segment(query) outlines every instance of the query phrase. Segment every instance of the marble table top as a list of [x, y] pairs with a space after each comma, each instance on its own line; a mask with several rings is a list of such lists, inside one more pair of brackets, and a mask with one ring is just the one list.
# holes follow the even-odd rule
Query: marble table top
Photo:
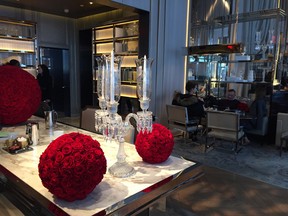
[[[33, 150], [18, 154], [13, 155], [2, 149], [4, 142], [3, 137], [0, 141], [1, 150], [0, 151], [0, 164], [17, 177], [26, 183], [36, 191], [70, 215], [94, 215], [104, 210], [108, 214], [114, 211], [129, 200], [137, 199], [137, 196], [141, 196], [141, 191], [169, 177], [177, 175], [185, 169], [193, 167], [196, 163], [171, 156], [163, 163], [154, 165], [143, 162], [141, 158], [138, 154], [133, 144], [125, 143], [125, 151], [127, 155], [126, 161], [136, 169], [136, 174], [127, 178], [118, 178], [111, 176], [107, 170], [102, 181], [86, 199], [72, 202], [67, 202], [56, 198], [42, 185], [41, 180], [38, 174], [38, 169], [39, 157], [53, 139], [55, 138], [54, 131], [63, 131], [64, 133], [77, 132], [89, 135], [94, 139], [98, 140], [107, 160], [107, 169], [116, 162], [116, 156], [118, 149], [118, 144], [114, 142], [105, 141], [101, 135], [70, 126], [58, 123], [54, 129], [45, 129], [44, 119], [32, 116], [29, 120], [39, 122], [40, 129], [39, 130], [40, 137], [38, 145], [32, 146]], [[24, 135], [26, 126], [22, 125], [13, 127], [5, 127], [1, 130], [4, 132], [15, 133], [19, 135]]]

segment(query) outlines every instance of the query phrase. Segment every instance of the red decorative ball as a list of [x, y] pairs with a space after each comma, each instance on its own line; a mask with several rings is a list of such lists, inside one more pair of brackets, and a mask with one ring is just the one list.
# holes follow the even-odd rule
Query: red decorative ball
[[14, 125], [19, 123], [24, 122], [34, 114], [37, 110], [40, 104], [41, 100], [41, 91], [37, 80], [32, 75], [18, 67], [14, 66], [6, 65], [4, 66], [0, 66], [0, 123], [7, 125]]
[[39, 175], [42, 181], [43, 186], [47, 188], [52, 194], [61, 199], [71, 202], [75, 200], [80, 200], [86, 198], [102, 180], [107, 168], [107, 162], [103, 152], [98, 141], [93, 139], [89, 136], [74, 132], [73, 133], [65, 134], [59, 137], [51, 143], [41, 155], [39, 165], [38, 164]]
[[164, 126], [160, 124], [153, 124], [153, 128], [151, 133], [144, 132], [141, 132], [137, 135], [135, 144], [138, 154], [142, 157], [143, 161], [147, 162], [152, 164], [159, 163], [166, 161], [171, 154], [174, 146], [174, 138], [170, 130], [169, 130]]

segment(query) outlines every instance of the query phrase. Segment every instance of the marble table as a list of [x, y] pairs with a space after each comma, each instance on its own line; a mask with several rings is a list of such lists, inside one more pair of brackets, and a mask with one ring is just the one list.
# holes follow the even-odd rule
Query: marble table
[[[116, 155], [118, 150], [118, 146], [116, 142], [105, 141], [101, 135], [93, 133], [74, 127], [58, 123], [54, 129], [45, 129], [43, 118], [32, 117], [28, 120], [39, 122], [40, 128], [39, 132], [40, 138], [38, 145], [32, 146], [33, 150], [18, 154], [13, 155], [3, 150], [4, 140], [0, 140], [1, 149], [0, 152], [0, 177], [5, 178], [10, 185], [10, 189], [14, 189], [26, 199], [31, 203], [33, 212], [36, 208], [39, 214], [51, 215], [55, 209], [63, 215], [119, 215], [138, 214], [152, 205], [155, 200], [166, 196], [171, 192], [187, 182], [192, 181], [199, 177], [203, 174], [201, 165], [197, 164], [193, 162], [171, 156], [163, 163], [154, 165], [143, 162], [141, 158], [136, 151], [134, 145], [125, 142], [125, 149], [127, 156], [127, 161], [136, 169], [136, 174], [127, 178], [117, 178], [110, 175], [108, 169], [101, 183], [83, 200], [68, 202], [58, 199], [51, 194], [42, 184], [38, 174], [38, 169], [39, 157], [53, 139], [55, 140], [54, 131], [63, 131], [64, 133], [77, 132], [89, 135], [94, 139], [99, 141], [106, 157], [108, 168], [116, 162]], [[11, 133], [15, 133], [19, 135], [25, 134], [25, 124], [12, 127], [5, 127], [1, 130]]]

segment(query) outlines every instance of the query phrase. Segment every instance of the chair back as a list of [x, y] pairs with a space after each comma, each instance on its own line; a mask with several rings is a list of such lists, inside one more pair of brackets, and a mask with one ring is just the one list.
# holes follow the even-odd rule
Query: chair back
[[226, 140], [234, 141], [238, 142], [237, 141], [244, 136], [244, 133], [240, 126], [240, 116], [238, 113], [221, 111], [208, 110], [207, 113], [207, 132], [208, 130], [207, 136], [210, 137], [214, 137]]
[[93, 132], [96, 132], [95, 125], [95, 111], [98, 109], [94, 107], [86, 107], [82, 110], [80, 118], [80, 128]]
[[174, 128], [184, 130], [186, 130], [186, 124], [189, 120], [188, 121], [188, 116], [187, 107], [180, 106], [174, 105], [168, 105], [167, 103], [166, 107], [168, 122], [168, 126], [170, 129]]
[[250, 129], [246, 131], [246, 134], [256, 135], [260, 136], [264, 136], [267, 135], [269, 122], [269, 118], [268, 116], [264, 116], [262, 120], [262, 123], [260, 128], [258, 129]]
[[[95, 128], [95, 111], [98, 109], [94, 107], [86, 107], [82, 110], [80, 120], [80, 128], [84, 129], [89, 131], [98, 133]], [[133, 144], [134, 144], [135, 140], [135, 130], [133, 126], [131, 126], [127, 134], [124, 138], [125, 142], [127, 142]]]
[[127, 142], [133, 144], [135, 143], [136, 134], [135, 133], [135, 128], [132, 126], [130, 126], [130, 127], [127, 134], [124, 137], [125, 142]]
[[207, 113], [207, 127], [211, 129], [217, 129], [229, 131], [239, 131], [240, 120], [239, 115], [238, 113], [221, 111], [212, 111], [208, 110]]
[[200, 119], [201, 118], [196, 118], [192, 120], [189, 120], [188, 116], [188, 112], [187, 107], [175, 105], [169, 105], [167, 104], [166, 106], [168, 122], [168, 128], [171, 129], [177, 129], [181, 130], [185, 132], [193, 132], [198, 131], [198, 126]]
[[288, 131], [288, 113], [277, 113], [277, 120], [276, 129], [275, 144], [276, 146], [280, 146], [280, 140], [283, 132]]

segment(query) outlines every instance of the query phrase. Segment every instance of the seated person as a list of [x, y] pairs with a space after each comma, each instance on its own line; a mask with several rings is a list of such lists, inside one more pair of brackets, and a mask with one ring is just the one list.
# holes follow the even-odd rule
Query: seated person
[[[197, 97], [195, 89], [196, 85], [192, 81], [188, 81], [186, 84], [186, 89], [187, 93], [183, 94], [179, 92], [175, 92], [172, 103], [172, 105], [184, 106], [187, 107], [188, 115], [189, 120], [195, 120], [195, 119], [200, 123], [201, 118], [205, 116], [204, 104], [203, 100]], [[192, 140], [195, 141], [197, 140], [196, 136], [197, 132], [194, 133], [189, 135], [192, 137]]]
[[246, 112], [250, 109], [248, 109], [248, 105], [245, 103], [243, 103], [236, 99], [236, 91], [233, 89], [229, 89], [227, 93], [227, 98], [218, 100], [217, 104], [217, 108], [220, 110], [226, 110], [224, 109], [235, 110], [241, 110]]
[[195, 89], [196, 87], [195, 83], [191, 82], [193, 81], [188, 81], [186, 84], [186, 88], [185, 86], [187, 93], [185, 94], [183, 94], [179, 92], [175, 92], [172, 103], [172, 105], [184, 106], [188, 108], [188, 117], [189, 119], [193, 119], [195, 117], [201, 117], [205, 116], [204, 103], [202, 99], [197, 97]]
[[218, 100], [217, 105], [219, 110], [224, 110], [229, 108], [231, 110], [236, 110], [240, 101], [236, 99], [236, 91], [233, 89], [229, 89], [227, 93], [226, 98]]

